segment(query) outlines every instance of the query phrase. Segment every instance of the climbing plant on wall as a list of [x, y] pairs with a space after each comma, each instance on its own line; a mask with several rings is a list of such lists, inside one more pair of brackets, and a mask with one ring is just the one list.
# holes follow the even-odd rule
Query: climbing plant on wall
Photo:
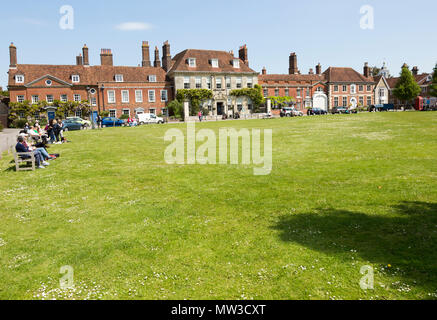
[[191, 108], [190, 109], [190, 115], [193, 116], [197, 115], [198, 112], [200, 108], [201, 103], [210, 99], [212, 99], [213, 95], [212, 91], [208, 89], [179, 89], [178, 91], [177, 89], [176, 99], [182, 104], [185, 100], [189, 100]]
[[255, 85], [254, 88], [250, 88], [236, 89], [231, 91], [229, 95], [236, 97], [240, 97], [244, 96], [250, 99], [256, 109], [258, 107], [265, 102], [262, 92], [262, 87], [258, 85]]

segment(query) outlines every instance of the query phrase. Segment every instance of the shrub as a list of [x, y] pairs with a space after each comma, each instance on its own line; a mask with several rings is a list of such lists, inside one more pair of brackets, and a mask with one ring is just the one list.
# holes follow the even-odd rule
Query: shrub
[[100, 114], [101, 117], [108, 117], [109, 115], [109, 111], [101, 111]]
[[128, 119], [129, 119], [129, 115], [124, 114], [122, 115], [121, 115], [119, 119], [123, 120]]
[[12, 122], [12, 127], [15, 128], [19, 129], [23, 129], [26, 123], [28, 122], [27, 119], [17, 119]]

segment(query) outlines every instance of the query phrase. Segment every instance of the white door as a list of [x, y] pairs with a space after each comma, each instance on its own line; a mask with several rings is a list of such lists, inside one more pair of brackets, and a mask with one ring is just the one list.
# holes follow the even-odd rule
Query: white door
[[313, 98], [313, 108], [316, 108], [327, 111], [328, 106], [327, 103], [327, 98], [325, 94], [323, 93], [316, 93]]

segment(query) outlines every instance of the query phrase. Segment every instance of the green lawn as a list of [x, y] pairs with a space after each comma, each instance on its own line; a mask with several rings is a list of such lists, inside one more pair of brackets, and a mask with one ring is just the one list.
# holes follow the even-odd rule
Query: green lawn
[[[31, 172], [14, 172], [10, 154], [0, 159], [0, 299], [84, 298], [95, 299], [437, 299], [437, 113], [404, 112], [330, 116], [284, 119], [201, 123], [195, 128], [273, 128], [273, 171], [269, 176], [253, 176], [253, 166], [231, 165], [167, 165], [163, 156], [167, 143], [162, 139], [168, 128], [186, 129], [183, 124], [129, 128], [109, 128], [99, 131], [67, 132], [70, 144], [55, 146], [50, 150], [63, 154], [48, 169]], [[375, 290], [364, 291], [360, 287], [360, 267], [372, 265], [375, 272]], [[75, 288], [63, 290], [59, 288], [60, 268], [65, 265], [74, 267]]]

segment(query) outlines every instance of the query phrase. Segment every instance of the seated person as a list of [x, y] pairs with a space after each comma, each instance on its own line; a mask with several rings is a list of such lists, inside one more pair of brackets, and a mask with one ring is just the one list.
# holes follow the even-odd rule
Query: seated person
[[22, 135], [24, 140], [23, 145], [29, 149], [30, 151], [34, 151], [36, 150], [40, 152], [43, 158], [43, 160], [52, 160], [57, 158], [49, 154], [44, 146], [39, 146], [41, 147], [36, 146], [32, 146], [27, 140], [27, 137], [24, 135]]
[[[20, 135], [17, 140], [17, 144], [15, 148], [17, 153], [26, 153], [33, 152], [35, 157], [35, 161], [37, 168], [42, 169], [46, 168], [43, 166], [48, 166], [49, 164], [48, 162], [44, 161], [43, 157], [40, 151], [36, 150], [32, 151], [27, 147], [25, 146], [24, 142], [25, 140], [23, 135]], [[27, 155], [21, 155], [20, 157], [23, 159], [28, 159], [31, 157]]]

